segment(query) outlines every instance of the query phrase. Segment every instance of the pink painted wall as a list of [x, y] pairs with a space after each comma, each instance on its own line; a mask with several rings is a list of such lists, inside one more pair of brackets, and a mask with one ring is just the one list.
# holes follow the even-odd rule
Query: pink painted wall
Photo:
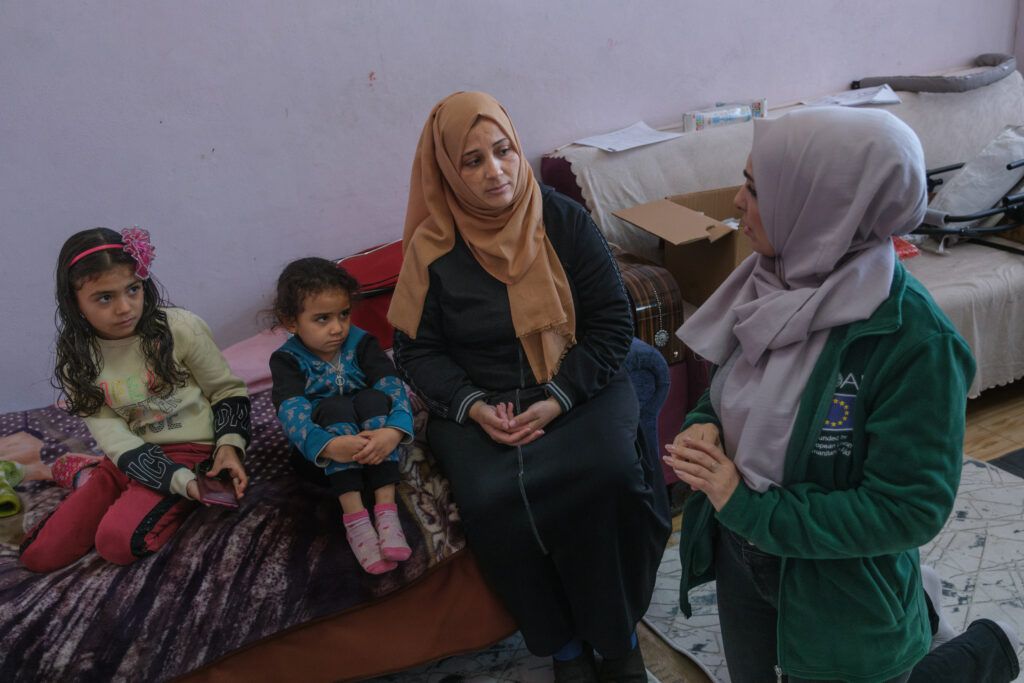
[[59, 245], [74, 230], [97, 225], [121, 227], [135, 222], [152, 230], [158, 250], [156, 272], [176, 302], [204, 316], [224, 346], [253, 333], [279, 269], [287, 260], [307, 254], [341, 255], [400, 235], [413, 149], [427, 112], [436, 100], [456, 89], [486, 89], [502, 100], [515, 120], [530, 159], [573, 139], [645, 120], [653, 125], [675, 122], [684, 110], [722, 100], [766, 96], [771, 105], [842, 89], [854, 78], [871, 75], [928, 73], [965, 64], [982, 52], [1015, 50], [1018, 0], [819, 0], [690, 2], [597, 0], [492, 2], [372, 0], [241, 0], [157, 2], [9, 0], [0, 5], [0, 198], [3, 244], [0, 340], [3, 356], [0, 410], [38, 406], [54, 397], [48, 384], [53, 338], [52, 269]]

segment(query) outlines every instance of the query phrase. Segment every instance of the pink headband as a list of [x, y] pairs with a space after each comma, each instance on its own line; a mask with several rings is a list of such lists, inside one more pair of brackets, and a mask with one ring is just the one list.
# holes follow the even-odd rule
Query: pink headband
[[147, 279], [149, 275], [149, 268], [155, 256], [155, 249], [150, 242], [149, 232], [136, 226], [126, 228], [121, 231], [122, 243], [103, 244], [85, 250], [74, 257], [68, 265], [69, 269], [82, 259], [96, 252], [109, 249], [122, 249], [134, 259], [136, 263], [135, 275], [142, 279]]

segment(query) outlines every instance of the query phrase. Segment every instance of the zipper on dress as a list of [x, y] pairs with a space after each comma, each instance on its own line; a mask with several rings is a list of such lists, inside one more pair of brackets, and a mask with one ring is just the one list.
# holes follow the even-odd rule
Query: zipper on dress
[[[518, 465], [518, 483], [521, 496], [533, 535], [543, 555], [549, 554], [543, 541], [539, 533], [525, 487], [525, 468], [523, 454], [521, 446], [516, 446]], [[520, 375], [520, 387], [522, 387], [524, 382], [522, 363], [522, 351], [521, 346], [517, 346], [517, 357]], [[516, 389], [514, 396], [516, 413], [517, 415], [521, 412], [520, 389]]]
[[[525, 376], [523, 368], [522, 345], [517, 341], [517, 364], [519, 372], [519, 385], [520, 389], [525, 388]], [[517, 410], [518, 412], [518, 405]]]

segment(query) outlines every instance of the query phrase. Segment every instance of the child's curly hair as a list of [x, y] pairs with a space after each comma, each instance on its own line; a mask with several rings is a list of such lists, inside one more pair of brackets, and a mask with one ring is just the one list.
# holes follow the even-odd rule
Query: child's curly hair
[[[56, 358], [52, 385], [66, 396], [66, 411], [74, 415], [88, 416], [96, 413], [104, 403], [104, 391], [94, 383], [102, 369], [102, 357], [95, 332], [78, 307], [77, 292], [87, 280], [98, 277], [115, 267], [128, 266], [134, 271], [137, 265], [133, 257], [123, 249], [104, 249], [88, 255], [71, 264], [75, 257], [92, 248], [107, 244], [122, 244], [122, 235], [108, 228], [99, 227], [78, 232], [65, 242], [59, 255], [56, 270], [56, 306], [55, 321], [57, 329]], [[155, 379], [150, 391], [166, 397], [177, 387], [185, 384], [188, 374], [173, 358], [173, 338], [162, 306], [167, 305], [156, 281], [151, 277], [141, 280], [144, 297], [143, 310], [135, 330], [141, 341], [141, 348]]]
[[275, 298], [272, 307], [273, 314], [279, 324], [284, 324], [288, 321], [294, 321], [301, 314], [306, 298], [323, 292], [338, 289], [346, 292], [351, 300], [355, 300], [359, 291], [359, 285], [356, 279], [340, 266], [327, 259], [316, 257], [308, 257], [293, 261], [286, 266], [278, 278]]

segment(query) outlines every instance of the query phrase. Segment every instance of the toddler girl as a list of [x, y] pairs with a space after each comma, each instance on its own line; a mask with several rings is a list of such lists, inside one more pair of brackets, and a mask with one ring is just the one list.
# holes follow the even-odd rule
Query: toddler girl
[[[399, 481], [398, 444], [413, 440], [413, 423], [408, 398], [394, 367], [373, 336], [350, 323], [351, 304], [359, 285], [347, 272], [324, 258], [304, 258], [288, 264], [278, 279], [274, 311], [279, 324], [293, 334], [269, 359], [273, 381], [272, 400], [288, 437], [302, 457], [296, 464], [299, 472], [322, 482], [326, 479], [341, 505], [347, 538], [362, 568], [373, 575], [390, 571], [412, 554], [400, 526], [395, 501], [395, 484]], [[373, 491], [375, 528], [362, 500], [362, 491]]]
[[[198, 501], [230, 504], [244, 493], [249, 478], [240, 460], [250, 439], [250, 405], [244, 383], [233, 375], [202, 320], [185, 309], [164, 307], [157, 285], [148, 273], [154, 254], [147, 231], [132, 227], [119, 233], [104, 227], [73, 234], [62, 247], [56, 268], [57, 329], [55, 384], [65, 395], [67, 412], [83, 417], [98, 446], [107, 456], [50, 516], [30, 531], [21, 549], [21, 561], [30, 571], [45, 572], [67, 566], [95, 546], [100, 556], [115, 564], [128, 564], [161, 548], [173, 535]], [[222, 474], [231, 478], [231, 486], [213, 478]]]

